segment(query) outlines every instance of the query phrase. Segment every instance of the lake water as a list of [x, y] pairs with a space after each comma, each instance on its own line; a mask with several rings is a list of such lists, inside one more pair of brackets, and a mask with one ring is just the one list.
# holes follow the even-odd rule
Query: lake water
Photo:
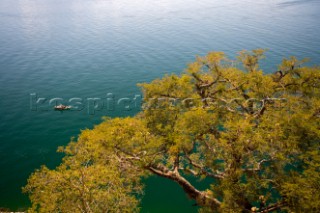
[[[294, 55], [300, 58], [309, 57], [312, 64], [320, 64], [320, 2], [315, 0], [262, 0], [258, 1], [252, 0], [201, 0], [72, 0], [0, 0], [0, 159], [0, 206], [15, 209], [29, 205], [27, 197], [21, 193], [21, 188], [32, 171], [44, 163], [52, 168], [60, 162], [62, 155], [54, 152], [59, 145], [66, 145], [72, 136], [77, 136], [81, 129], [90, 128], [99, 123], [104, 115], [113, 117], [133, 115], [140, 109], [136, 107], [125, 108], [126, 102], [141, 93], [135, 84], [145, 82], [162, 76], [167, 73], [181, 73], [188, 62], [192, 61], [196, 55], [203, 55], [212, 50], [224, 51], [232, 58], [241, 49], [268, 48], [267, 59], [262, 64], [266, 72], [273, 72], [284, 56]], [[146, 194], [142, 203], [142, 212], [195, 212], [196, 208], [190, 206], [195, 202], [189, 201], [177, 185], [161, 178], [153, 178], [146, 181]], [[36, 98], [61, 98], [65, 102], [71, 98], [77, 97], [83, 104], [83, 111], [54, 112], [47, 102], [35, 106]], [[108, 106], [101, 107], [101, 100], [112, 97], [111, 92], [114, 100], [128, 97], [113, 109]]]

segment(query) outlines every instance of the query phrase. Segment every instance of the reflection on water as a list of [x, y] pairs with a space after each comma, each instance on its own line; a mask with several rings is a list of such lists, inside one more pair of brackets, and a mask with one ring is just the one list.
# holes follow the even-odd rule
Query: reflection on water
[[[224, 1], [212, 0], [137, 0], [133, 1], [117, 0], [16, 0], [0, 0], [0, 112], [0, 167], [1, 171], [0, 182], [0, 206], [15, 207], [27, 205], [27, 198], [20, 193], [20, 188], [24, 185], [29, 174], [43, 163], [52, 167], [60, 162], [61, 156], [55, 153], [57, 146], [66, 144], [71, 136], [76, 136], [80, 130], [100, 122], [100, 117], [104, 115], [113, 116], [123, 116], [134, 115], [137, 111], [109, 111], [104, 109], [90, 116], [86, 111], [62, 113], [51, 111], [30, 111], [30, 92], [46, 98], [61, 97], [67, 100], [72, 97], [86, 98], [91, 97], [106, 97], [106, 93], [114, 93], [116, 98], [131, 97], [140, 92], [135, 83], [151, 80], [171, 72], [180, 73], [187, 63], [193, 60], [195, 55], [203, 55], [212, 50], [224, 51], [230, 56], [243, 49], [268, 48], [267, 59], [262, 65], [268, 73], [274, 71], [281, 58], [292, 54], [301, 58], [310, 57], [313, 64], [320, 64], [320, 26], [319, 1], [313, 0], [290, 1], [280, 0], [244, 1], [228, 0]], [[174, 209], [186, 212], [193, 212], [197, 209], [190, 209], [191, 202], [182, 194], [180, 187], [160, 179], [152, 179], [151, 183], [160, 185], [147, 187], [147, 193], [142, 205], [143, 212], [163, 212]]]

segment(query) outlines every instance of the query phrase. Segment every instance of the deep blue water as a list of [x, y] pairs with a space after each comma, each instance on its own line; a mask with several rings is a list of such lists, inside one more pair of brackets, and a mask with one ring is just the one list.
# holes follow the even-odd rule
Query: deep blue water
[[[241, 49], [268, 48], [267, 59], [262, 64], [266, 72], [273, 72], [284, 56], [294, 55], [300, 58], [309, 57], [312, 64], [320, 64], [320, 2], [316, 0], [296, 0], [291, 1], [279, 0], [247, 0], [243, 1], [233, 0], [136, 0], [132, 1], [118, 0], [0, 0], [0, 152], [0, 207], [18, 208], [28, 206], [28, 198], [21, 194], [21, 189], [30, 173], [43, 164], [53, 167], [60, 162], [62, 155], [55, 153], [56, 148], [61, 145], [66, 145], [72, 136], [77, 136], [81, 129], [90, 128], [99, 123], [104, 115], [113, 117], [133, 115], [140, 109], [132, 105], [129, 111], [121, 104], [116, 106], [114, 111], [106, 103], [103, 108], [101, 104], [107, 97], [107, 93], [112, 93], [116, 101], [120, 98], [132, 98], [140, 92], [136, 84], [160, 77], [167, 73], [180, 73], [196, 55], [203, 55], [212, 50], [224, 51], [232, 58]], [[181, 189], [175, 184], [160, 178], [152, 178], [146, 182], [146, 194], [142, 203], [142, 212], [195, 212], [196, 210], [183, 194]], [[29, 96], [36, 93], [38, 98], [62, 98], [64, 102], [74, 97], [82, 98], [83, 111], [54, 112], [47, 102], [35, 109], [34, 96]], [[87, 98], [101, 98], [94, 101]], [[92, 112], [95, 104], [97, 112]]]

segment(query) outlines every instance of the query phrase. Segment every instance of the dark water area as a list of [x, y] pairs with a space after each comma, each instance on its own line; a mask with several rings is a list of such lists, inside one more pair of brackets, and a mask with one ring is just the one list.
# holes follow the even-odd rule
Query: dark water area
[[[127, 106], [128, 100], [137, 100], [141, 90], [135, 85], [140, 82], [148, 82], [169, 73], [181, 73], [189, 62], [194, 60], [195, 55], [203, 55], [212, 50], [223, 51], [230, 57], [234, 57], [237, 52], [243, 49], [268, 48], [267, 59], [263, 61], [262, 68], [267, 72], [274, 72], [284, 56], [294, 55], [300, 58], [307, 57], [311, 59], [310, 65], [320, 63], [320, 0], [263, 0], [259, 1], [249, 0], [242, 1], [228, 0], [224, 1], [212, 0], [137, 0], [133, 1], [115, 0], [0, 0], [0, 169], [0, 207], [15, 209], [29, 205], [27, 196], [21, 193], [21, 187], [25, 185], [28, 177], [34, 170], [44, 164], [52, 168], [60, 163], [62, 155], [56, 153], [57, 147], [68, 143], [71, 137], [78, 135], [81, 129], [90, 128], [102, 121], [101, 116], [132, 116], [139, 111], [138, 104]], [[197, 212], [177, 184], [155, 177], [146, 181], [146, 193], [142, 203], [142, 212]], [[82, 110], [58, 112], [51, 109], [56, 102], [68, 103], [70, 98], [81, 102]], [[117, 101], [121, 99], [114, 109], [102, 104], [108, 98]], [[38, 98], [46, 98], [45, 103], [34, 104]], [[54, 101], [49, 106], [48, 99], [59, 98]]]

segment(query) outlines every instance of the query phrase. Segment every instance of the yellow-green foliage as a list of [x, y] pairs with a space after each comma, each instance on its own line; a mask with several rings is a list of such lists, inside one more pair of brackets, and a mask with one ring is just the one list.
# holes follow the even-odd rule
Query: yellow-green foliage
[[[61, 165], [54, 170], [43, 167], [32, 174], [24, 191], [29, 193], [33, 206], [29, 211], [50, 212], [125, 212], [138, 211], [138, 203], [142, 189], [140, 181], [141, 176], [153, 174], [170, 179], [180, 185], [189, 197], [202, 207], [201, 212], [270, 212], [274, 210], [286, 210], [294, 212], [320, 212], [320, 68], [302, 66], [303, 62], [294, 57], [284, 59], [277, 72], [264, 73], [259, 66], [259, 60], [264, 58], [264, 49], [239, 52], [238, 61], [231, 61], [221, 52], [213, 52], [204, 57], [199, 57], [180, 75], [169, 75], [149, 83], [139, 84], [144, 94], [144, 108], [139, 114], [131, 118], [107, 118], [93, 129], [82, 131], [77, 141], [73, 141], [66, 147], [59, 149], [66, 154]], [[187, 180], [191, 177], [211, 181], [210, 187], [203, 191], [198, 190]], [[237, 62], [241, 62], [245, 70], [240, 69]]]

